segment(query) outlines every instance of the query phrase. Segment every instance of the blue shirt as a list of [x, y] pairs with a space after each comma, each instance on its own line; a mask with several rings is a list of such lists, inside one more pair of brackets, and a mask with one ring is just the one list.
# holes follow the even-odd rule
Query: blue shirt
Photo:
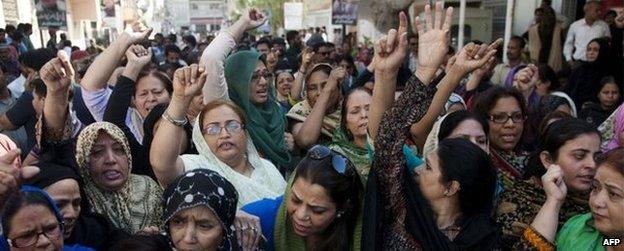
[[274, 199], [264, 199], [254, 202], [247, 204], [240, 209], [245, 212], [259, 217], [263, 235], [267, 241], [267, 245], [266, 246], [267, 250], [275, 250], [273, 233], [274, 231], [276, 218], [279, 208], [283, 201], [283, 195]]

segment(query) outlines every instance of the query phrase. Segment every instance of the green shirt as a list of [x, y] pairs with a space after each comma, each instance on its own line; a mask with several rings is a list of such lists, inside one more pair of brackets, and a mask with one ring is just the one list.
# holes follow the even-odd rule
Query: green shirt
[[557, 235], [556, 242], [557, 240], [557, 250], [576, 250], [599, 251], [607, 250], [602, 245], [604, 238], [598, 230], [593, 227], [593, 219], [590, 212], [572, 217], [567, 221]]

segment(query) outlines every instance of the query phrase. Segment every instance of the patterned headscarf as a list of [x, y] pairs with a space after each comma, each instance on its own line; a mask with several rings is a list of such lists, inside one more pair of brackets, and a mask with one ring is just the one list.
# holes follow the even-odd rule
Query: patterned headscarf
[[[130, 174], [132, 163], [132, 156], [128, 142], [122, 130], [113, 124], [106, 122], [98, 122], [90, 125], [85, 128], [78, 137], [76, 151], [76, 160], [79, 167], [79, 171], [85, 185], [84, 189], [93, 211], [105, 215], [112, 222], [115, 227], [130, 233], [135, 233], [140, 231], [149, 226], [159, 226], [162, 209], [159, 202], [162, 195], [162, 188], [153, 180], [146, 176], [136, 175]], [[101, 132], [109, 135], [112, 139], [121, 144], [128, 159], [128, 170], [125, 175], [129, 177], [122, 188], [116, 191], [108, 190], [100, 187], [93, 181], [89, 166], [91, 150]]]
[[163, 200], [163, 206], [165, 209], [163, 216], [163, 221], [165, 224], [166, 233], [170, 235], [169, 222], [175, 215], [183, 210], [199, 206], [205, 206], [217, 217], [224, 231], [224, 236], [219, 245], [219, 250], [234, 250], [238, 249], [236, 236], [232, 228], [237, 208], [238, 198], [237, 192], [233, 185], [216, 172], [206, 169], [196, 169], [187, 172], [178, 178], [165, 190]]

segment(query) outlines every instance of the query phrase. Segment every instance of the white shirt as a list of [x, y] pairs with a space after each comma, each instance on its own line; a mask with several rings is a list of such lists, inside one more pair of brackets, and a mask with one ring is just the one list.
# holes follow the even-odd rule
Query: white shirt
[[24, 74], [20, 74], [20, 76], [11, 82], [8, 86], [8, 88], [12, 91], [10, 92], [18, 97], [25, 91], [25, 89], [24, 84], [26, 80], [26, 78], [22, 75]]
[[605, 37], [611, 37], [610, 30], [607, 23], [601, 20], [595, 21], [592, 26], [588, 26], [584, 18], [573, 23], [570, 26], [565, 43], [563, 51], [567, 61], [573, 60], [586, 60], [586, 48], [590, 41], [596, 38]]

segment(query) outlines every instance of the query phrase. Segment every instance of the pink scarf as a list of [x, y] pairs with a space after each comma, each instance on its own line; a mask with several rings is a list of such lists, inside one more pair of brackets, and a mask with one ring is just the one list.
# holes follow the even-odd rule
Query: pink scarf
[[620, 142], [620, 137], [619, 135], [624, 132], [624, 105], [621, 105], [617, 110], [615, 115], [613, 131], [613, 135], [607, 146], [607, 149], [610, 150], [617, 148], [621, 146], [624, 146], [624, 142]]

